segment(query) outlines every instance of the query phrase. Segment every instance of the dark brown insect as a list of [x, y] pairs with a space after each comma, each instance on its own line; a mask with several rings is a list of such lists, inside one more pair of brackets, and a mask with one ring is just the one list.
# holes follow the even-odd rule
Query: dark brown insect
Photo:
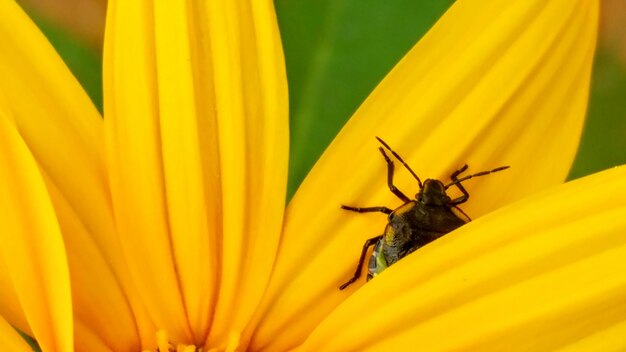
[[[371, 212], [381, 212], [388, 215], [388, 221], [383, 234], [369, 239], [364, 243], [356, 270], [352, 278], [339, 287], [342, 291], [360, 277], [363, 263], [369, 247], [376, 245], [370, 258], [368, 268], [368, 280], [379, 274], [389, 266], [423, 246], [469, 222], [470, 218], [458, 207], [469, 199], [469, 194], [463, 186], [462, 182], [478, 176], [482, 176], [507, 169], [510, 166], [504, 166], [459, 178], [459, 175], [467, 170], [468, 166], [464, 165], [450, 176], [451, 182], [447, 184], [435, 179], [428, 179], [423, 183], [407, 163], [380, 138], [376, 137], [384, 147], [378, 147], [387, 164], [387, 181], [390, 191], [405, 203], [393, 210], [383, 206], [361, 208], [343, 205], [340, 208], [360, 213]], [[386, 148], [411, 174], [418, 181], [419, 191], [413, 200], [408, 197], [393, 185], [394, 163], [386, 153]], [[453, 199], [448, 196], [446, 192], [451, 186], [457, 187], [463, 195]], [[459, 217], [460, 212], [465, 218]]]

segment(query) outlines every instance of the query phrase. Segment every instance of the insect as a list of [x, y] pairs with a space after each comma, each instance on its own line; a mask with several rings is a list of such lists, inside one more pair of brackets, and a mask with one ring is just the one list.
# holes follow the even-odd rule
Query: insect
[[[376, 137], [382, 145], [379, 149], [387, 165], [387, 183], [391, 192], [404, 203], [394, 210], [383, 206], [371, 207], [356, 207], [341, 205], [342, 209], [360, 213], [375, 212], [381, 212], [388, 215], [388, 221], [383, 234], [369, 239], [364, 243], [356, 270], [352, 278], [340, 286], [341, 291], [353, 283], [360, 277], [363, 263], [369, 247], [375, 246], [369, 260], [367, 281], [379, 274], [389, 266], [421, 247], [467, 223], [471, 220], [458, 206], [466, 202], [469, 198], [469, 194], [463, 186], [462, 182], [478, 176], [482, 176], [507, 169], [510, 166], [503, 166], [494, 169], [460, 177], [468, 168], [467, 164], [452, 173], [450, 177], [451, 182], [447, 184], [435, 179], [425, 179], [424, 184], [407, 163], [380, 138]], [[410, 173], [418, 181], [419, 191], [413, 200], [408, 197], [393, 184], [394, 164], [385, 151], [386, 148]], [[462, 195], [456, 198], [449, 197], [446, 192], [452, 186], [456, 186]], [[463, 214], [465, 219], [456, 214]]]

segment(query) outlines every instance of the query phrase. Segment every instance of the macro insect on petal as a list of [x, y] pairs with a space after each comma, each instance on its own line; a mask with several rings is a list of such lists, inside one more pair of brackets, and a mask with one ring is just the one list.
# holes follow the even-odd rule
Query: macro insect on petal
[[[421, 247], [458, 228], [471, 220], [458, 206], [469, 200], [469, 194], [463, 186], [462, 182], [478, 176], [482, 176], [507, 169], [510, 166], [503, 166], [494, 169], [460, 177], [468, 168], [467, 164], [454, 172], [450, 175], [451, 182], [445, 185], [442, 181], [435, 179], [426, 179], [423, 183], [417, 175], [404, 160], [381, 139], [376, 137], [382, 145], [379, 149], [387, 165], [387, 181], [390, 191], [396, 196], [403, 201], [402, 205], [393, 210], [384, 206], [366, 207], [356, 207], [341, 205], [342, 209], [360, 213], [373, 212], [381, 212], [388, 215], [388, 222], [382, 234], [369, 239], [364, 243], [356, 270], [352, 278], [340, 286], [341, 291], [360, 278], [363, 263], [369, 247], [375, 246], [368, 265], [368, 280], [379, 274], [389, 266]], [[385, 151], [386, 148], [411, 174], [418, 181], [419, 191], [413, 200], [408, 197], [393, 184], [394, 164]], [[453, 199], [447, 195], [447, 190], [452, 186], [457, 187], [463, 195]]]

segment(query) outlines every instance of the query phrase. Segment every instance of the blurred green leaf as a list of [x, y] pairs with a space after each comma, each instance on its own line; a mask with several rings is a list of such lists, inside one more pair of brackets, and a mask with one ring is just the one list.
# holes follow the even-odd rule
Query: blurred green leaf
[[33, 352], [40, 352], [42, 351], [38, 343], [35, 339], [23, 332], [18, 329], [15, 330], [21, 335], [21, 336], [30, 346], [31, 347]]
[[569, 176], [572, 179], [587, 175], [614, 166], [626, 164], [626, 63], [619, 60], [615, 54], [601, 47], [596, 55], [592, 79], [590, 102], [586, 124], [578, 154]]
[[289, 84], [291, 125], [290, 166], [288, 193], [290, 197], [319, 156], [352, 114], [386, 74], [436, 21], [454, 1], [410, 0], [276, 0], [277, 13], [285, 52]]
[[79, 40], [74, 38], [71, 34], [49, 23], [45, 20], [31, 15], [31, 17], [49, 40], [71, 71], [81, 84], [98, 110], [102, 112], [102, 69], [101, 58], [99, 54], [91, 49], [84, 43]]
[[[276, 0], [276, 7], [286, 58], [289, 85], [291, 126], [290, 168], [288, 191], [290, 197], [319, 156], [352, 114], [383, 77], [435, 22], [454, 1], [400, 0]], [[598, 51], [594, 68], [588, 118], [578, 155], [569, 178], [577, 178], [609, 167], [626, 163], [626, 66], [613, 52], [601, 47]], [[90, 96], [96, 106], [102, 111], [101, 55], [68, 33], [35, 16], [35, 20]]]

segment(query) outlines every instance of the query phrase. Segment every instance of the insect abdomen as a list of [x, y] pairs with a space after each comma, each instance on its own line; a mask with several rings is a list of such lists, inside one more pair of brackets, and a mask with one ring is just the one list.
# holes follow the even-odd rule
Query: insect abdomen
[[368, 272], [367, 279], [368, 281], [379, 274], [383, 271], [388, 267], [387, 262], [384, 255], [382, 251], [384, 242], [383, 238], [377, 242], [371, 255], [368, 264]]

